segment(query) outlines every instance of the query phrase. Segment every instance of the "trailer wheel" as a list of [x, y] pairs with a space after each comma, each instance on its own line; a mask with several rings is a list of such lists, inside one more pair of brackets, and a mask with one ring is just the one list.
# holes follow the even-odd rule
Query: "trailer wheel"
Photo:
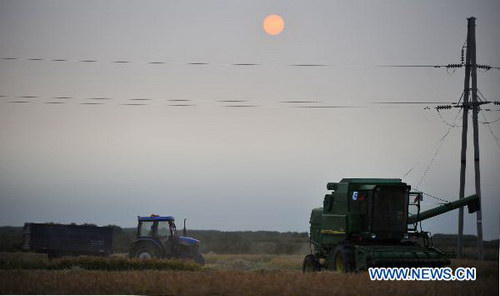
[[321, 271], [321, 266], [318, 259], [317, 259], [315, 255], [311, 254], [309, 255], [307, 255], [304, 259], [302, 269], [303, 273], [316, 272], [317, 272]]
[[353, 253], [351, 249], [345, 246], [338, 246], [333, 253], [333, 267], [335, 271], [345, 273], [352, 272], [356, 271], [354, 267], [355, 265]]

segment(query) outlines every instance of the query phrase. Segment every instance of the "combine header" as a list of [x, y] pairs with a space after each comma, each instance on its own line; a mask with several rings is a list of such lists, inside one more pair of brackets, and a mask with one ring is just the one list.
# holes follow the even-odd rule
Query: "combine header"
[[[305, 257], [303, 264], [303, 271], [318, 271], [325, 269], [347, 272], [362, 270], [372, 267], [438, 267], [450, 264], [450, 262], [442, 252], [431, 246], [428, 232], [417, 231], [417, 226], [420, 221], [442, 214], [467, 205], [469, 209], [469, 214], [479, 210], [479, 199], [477, 194], [420, 213], [421, 192], [410, 192], [411, 187], [399, 179], [342, 179], [339, 183], [327, 183], [327, 189], [334, 192], [325, 195], [322, 208], [316, 208], [312, 210], [310, 221], [310, 241], [312, 248], [311, 253]], [[409, 214], [412, 209], [415, 214]]]

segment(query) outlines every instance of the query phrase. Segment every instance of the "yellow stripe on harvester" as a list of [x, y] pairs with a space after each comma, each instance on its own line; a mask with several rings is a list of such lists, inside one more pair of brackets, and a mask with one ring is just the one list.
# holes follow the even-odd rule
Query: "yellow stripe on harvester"
[[328, 230], [321, 230], [321, 234], [333, 234], [331, 235], [345, 234], [345, 232], [344, 231]]

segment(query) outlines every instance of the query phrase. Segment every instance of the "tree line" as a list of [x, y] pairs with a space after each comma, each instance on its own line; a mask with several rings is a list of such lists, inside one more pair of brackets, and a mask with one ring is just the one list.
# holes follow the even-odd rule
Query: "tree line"
[[[203, 253], [213, 252], [219, 254], [274, 254], [287, 255], [297, 254], [306, 255], [309, 251], [309, 241], [307, 232], [250, 231], [228, 231], [206, 230], [188, 230], [187, 235], [195, 238], [201, 241], [200, 250]], [[0, 252], [14, 252], [22, 250], [22, 241], [23, 227], [17, 227], [5, 226], [0, 228]], [[113, 227], [113, 252], [118, 253], [128, 253], [128, 246], [136, 239], [136, 228], [123, 228], [113, 225], [109, 225]], [[433, 246], [452, 255], [456, 251], [457, 236], [450, 234], [436, 234], [432, 236]], [[476, 256], [476, 236], [472, 235], [464, 235], [464, 257], [474, 259]], [[485, 260], [498, 260], [499, 240], [484, 241]], [[179, 230], [179, 234], [182, 235], [182, 230]]]

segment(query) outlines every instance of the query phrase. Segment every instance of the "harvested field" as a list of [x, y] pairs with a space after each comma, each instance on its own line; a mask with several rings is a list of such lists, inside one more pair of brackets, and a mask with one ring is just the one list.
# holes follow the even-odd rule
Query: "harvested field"
[[448, 281], [450, 282], [422, 281], [390, 281], [378, 282], [370, 281], [367, 271], [356, 274], [342, 274], [334, 272], [324, 272], [312, 274], [303, 274], [300, 270], [301, 256], [243, 255], [224, 255], [208, 254], [206, 258], [208, 264], [199, 271], [173, 271], [145, 270], [111, 271], [86, 270], [76, 266], [61, 270], [22, 270], [18, 269], [0, 270], [0, 293], [5, 294], [151, 294], [176, 295], [350, 295], [498, 295], [498, 262], [453, 261], [452, 267], [461, 266], [475, 266], [478, 271], [478, 280], [473, 282]]
[[121, 256], [103, 257], [89, 257], [85, 256], [75, 257], [66, 257], [50, 260], [46, 258], [38, 256], [28, 257], [33, 259], [27, 259], [20, 256], [0, 256], [0, 269], [9, 270], [17, 270], [21, 269], [26, 270], [63, 270], [72, 269], [91, 270], [114, 271], [149, 270], [196, 271], [201, 271], [204, 267], [191, 261], [177, 259], [173, 260], [160, 259], [154, 260], [143, 260], [135, 258], [129, 258]]
[[0, 271], [1, 285], [0, 290], [2, 294], [151, 294], [174, 295], [331, 295], [472, 295], [498, 295], [498, 282], [496, 277], [492, 276], [486, 277], [474, 282], [374, 282], [369, 280], [367, 273], [345, 275], [329, 272], [314, 274], [305, 274], [287, 271], [281, 272], [206, 271], [200, 272], [135, 271], [115, 272], [71, 270], [57, 271], [36, 271], [16, 270], [16, 271]]

